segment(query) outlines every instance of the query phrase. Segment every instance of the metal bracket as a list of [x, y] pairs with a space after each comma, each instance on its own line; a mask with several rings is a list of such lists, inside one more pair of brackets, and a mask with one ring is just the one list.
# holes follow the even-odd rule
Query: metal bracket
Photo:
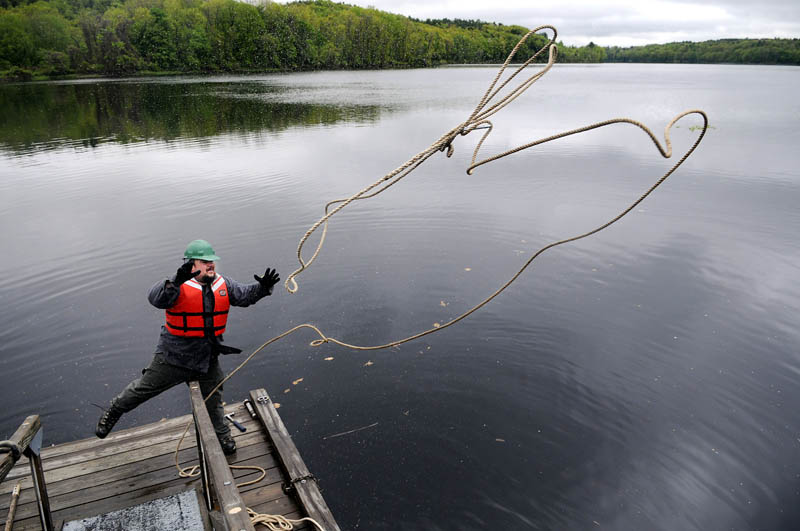
[[26, 453], [30, 452], [35, 455], [39, 456], [41, 451], [43, 436], [43, 429], [40, 429], [36, 434], [29, 444]]
[[51, 531], [55, 529], [53, 524], [49, 500], [46, 487], [46, 482], [40, 454], [43, 437], [43, 429], [39, 429], [24, 452], [24, 455], [29, 458], [30, 469], [36, 496], [42, 530]]
[[256, 401], [260, 403], [265, 405], [269, 403], [271, 401], [270, 397], [265, 395], [261, 395], [256, 398]]
[[308, 474], [308, 475], [292, 479], [289, 483], [284, 483], [282, 486], [284, 493], [289, 494], [291, 491], [296, 490], [297, 483], [304, 484], [308, 481], [314, 481], [315, 483], [319, 483], [319, 480], [312, 474]]

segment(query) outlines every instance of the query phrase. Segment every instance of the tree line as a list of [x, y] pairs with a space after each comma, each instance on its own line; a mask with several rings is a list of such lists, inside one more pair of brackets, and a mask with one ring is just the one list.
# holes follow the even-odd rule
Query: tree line
[[700, 42], [679, 42], [666, 44], [641, 46], [625, 48], [612, 47], [606, 48], [606, 61], [611, 62], [661, 63], [722, 63], [747, 64], [800, 65], [800, 39], [776, 39], [725, 39]]
[[[18, 74], [22, 71], [43, 75], [86, 74], [126, 75], [138, 72], [204, 72], [423, 67], [449, 63], [481, 63], [502, 61], [526, 30], [522, 27], [484, 23], [480, 28], [462, 28], [455, 24], [444, 26], [428, 24], [373, 9], [344, 5], [325, 0], [298, 2], [285, 5], [269, 2], [253, 5], [233, 0], [7, 0], [0, 0], [0, 70]], [[534, 36], [520, 51], [520, 57], [526, 58], [547, 41], [544, 36]]]
[[[264, 0], [258, 5], [229, 0], [0, 0], [0, 75], [8, 79], [29, 79], [34, 76], [90, 75], [97, 74], [117, 76], [138, 73], [177, 72], [226, 72], [426, 67], [450, 63], [501, 63], [527, 29], [521, 26], [455, 19], [422, 20], [325, 0], [301, 1], [282, 5]], [[762, 62], [799, 65], [797, 40], [713, 41], [722, 45], [703, 43], [679, 43], [657, 47], [606, 48], [591, 44], [581, 47], [559, 45], [559, 62], [649, 61], [692, 62]], [[547, 41], [544, 35], [534, 35], [520, 50], [516, 59], [525, 60]]]

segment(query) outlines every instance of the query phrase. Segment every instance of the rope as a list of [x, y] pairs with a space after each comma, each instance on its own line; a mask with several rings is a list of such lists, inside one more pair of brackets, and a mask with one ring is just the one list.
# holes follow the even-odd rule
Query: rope
[[306, 517], [299, 519], [289, 519], [281, 515], [260, 514], [248, 508], [248, 512], [251, 519], [251, 523], [255, 526], [259, 524], [266, 526], [271, 531], [277, 531], [290, 530], [294, 529], [293, 524], [299, 524], [305, 521], [311, 522], [319, 531], [324, 531], [321, 525], [312, 518]]
[[[285, 282], [285, 287], [290, 293], [294, 293], [299, 289], [295, 278], [314, 262], [322, 247], [327, 231], [328, 220], [356, 200], [374, 197], [400, 181], [436, 152], [447, 151], [447, 157], [453, 156], [452, 142], [459, 135], [464, 136], [481, 126], [487, 125], [488, 129], [477, 146], [473, 155], [473, 161], [483, 142], [492, 129], [488, 118], [510, 103], [550, 70], [557, 56], [557, 49], [554, 43], [557, 36], [556, 28], [549, 25], [542, 25], [530, 31], [523, 36], [512, 50], [476, 107], [467, 120], [444, 134], [426, 149], [415, 155], [405, 163], [355, 194], [348, 198], [331, 201], [325, 207], [325, 215], [310, 227], [300, 240], [296, 255], [301, 266], [289, 275]], [[523, 63], [503, 82], [497, 87], [498, 82], [521, 46], [527, 41], [530, 36], [544, 29], [552, 30], [553, 35], [550, 40]], [[531, 63], [545, 51], [549, 51], [547, 64], [490, 107], [485, 108], [511, 81]], [[324, 228], [316, 249], [308, 261], [303, 260], [302, 251], [305, 244], [311, 235], [318, 230], [320, 226]], [[329, 208], [335, 204], [339, 205], [329, 212]]]
[[[302, 329], [311, 329], [319, 337], [309, 343], [313, 347], [331, 343], [354, 350], [378, 350], [394, 347], [445, 329], [463, 320], [486, 305], [508, 288], [530, 265], [534, 260], [547, 250], [591, 236], [611, 226], [630, 212], [662, 184], [696, 149], [704, 137], [708, 128], [708, 117], [703, 110], [688, 110], [674, 117], [664, 129], [664, 147], [649, 128], [641, 122], [627, 118], [614, 118], [557, 134], [528, 143], [476, 162], [480, 149], [493, 129], [493, 124], [488, 119], [515, 100], [551, 69], [557, 56], [556, 27], [544, 24], [526, 33], [510, 53], [476, 107], [467, 119], [444, 134], [430, 146], [365, 188], [349, 197], [328, 202], [325, 206], [324, 215], [307, 230], [298, 244], [297, 255], [300, 267], [290, 274], [284, 283], [288, 292], [295, 293], [299, 288], [295, 278], [309, 267], [317, 258], [325, 240], [329, 220], [354, 201], [375, 197], [400, 181], [436, 152], [445, 152], [449, 158], [454, 150], [452, 143], [458, 136], [465, 136], [477, 129], [485, 129], [473, 152], [470, 164], [466, 171], [470, 176], [477, 167], [538, 145], [572, 135], [615, 124], [629, 124], [639, 128], [648, 135], [664, 159], [672, 156], [670, 133], [672, 126], [686, 116], [697, 113], [703, 120], [702, 130], [693, 144], [676, 163], [638, 198], [609, 221], [589, 231], [547, 244], [534, 253], [514, 275], [487, 298], [449, 322], [385, 344], [370, 346], [353, 345], [326, 335], [317, 327], [308, 323], [298, 325], [268, 340], [256, 349], [211, 391], [206, 400], [248, 363], [254, 356], [273, 343]], [[497, 84], [518, 50], [531, 35], [546, 29], [552, 30], [553, 35], [546, 44], [525, 61], [504, 82]], [[548, 60], [544, 67], [523, 81], [494, 103], [489, 105], [511, 81], [546, 50], [548, 51]], [[321, 530], [322, 526], [310, 519], [288, 520], [279, 515], [260, 515], [247, 508], [254, 523], [263, 523], [272, 531], [293, 529], [292, 522], [310, 520]], [[322, 231], [319, 242], [310, 258], [306, 262], [301, 255], [308, 238], [321, 227]], [[193, 477], [199, 474], [198, 466], [182, 469], [178, 462], [178, 451], [191, 422], [187, 426], [175, 450], [175, 462], [181, 477]], [[260, 481], [266, 473], [262, 468], [263, 475], [258, 479], [237, 486], [244, 486]], [[230, 468], [261, 468], [233, 466]]]
[[9, 440], [2, 440], [0, 443], [0, 453], [10, 453], [13, 461], [16, 462], [20, 457], [22, 452], [18, 444], [13, 441]]
[[[200, 465], [195, 465], [184, 468], [180, 467], [178, 459], [178, 453], [181, 445], [193, 421], [189, 421], [186, 426], [179, 440], [175, 453], [175, 463], [178, 470], [179, 477], [191, 478], [199, 476], [201, 474]], [[236, 485], [238, 488], [254, 484], [262, 480], [266, 475], [266, 471], [264, 468], [254, 465], [229, 465], [229, 468], [234, 469], [255, 470], [260, 472], [260, 476], [256, 479], [241, 483]], [[209, 396], [210, 396], [214, 393], [212, 392]], [[203, 401], [205, 402], [208, 398]]]
[[[319, 531], [324, 531], [321, 525], [312, 518], [306, 517], [299, 519], [289, 519], [281, 515], [257, 513], [247, 506], [248, 514], [254, 527], [259, 524], [266, 526], [271, 531], [289, 531], [294, 529], [294, 524], [299, 524], [305, 521], [311, 522]], [[199, 465], [183, 468], [179, 465], [178, 456], [181, 445], [193, 421], [189, 421], [186, 426], [180, 438], [175, 451], [175, 465], [178, 470], [179, 477], [190, 478], [199, 476], [201, 472]], [[243, 469], [256, 470], [260, 472], [259, 478], [236, 484], [237, 489], [260, 482], [266, 475], [266, 470], [262, 467], [254, 465], [228, 465], [232, 469]], [[231, 372], [204, 400], [204, 403], [214, 394], [223, 383], [233, 375]]]

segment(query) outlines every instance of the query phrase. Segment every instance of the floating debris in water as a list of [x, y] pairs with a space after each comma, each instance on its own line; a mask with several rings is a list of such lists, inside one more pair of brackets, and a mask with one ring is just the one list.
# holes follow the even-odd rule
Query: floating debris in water
[[367, 361], [363, 366], [367, 367], [368, 366], [374, 365], [374, 363], [370, 360], [371, 361]]
[[325, 361], [330, 361], [334, 360], [334, 357], [331, 356], [329, 357], [324, 358]]
[[344, 432], [339, 433], [326, 436], [323, 437], [323, 441], [324, 440], [350, 434], [370, 428], [377, 426], [380, 423], [376, 422], [375, 423], [365, 426]]
[[300, 378], [295, 380], [292, 382], [292, 385], [296, 385], [303, 381], [304, 378]]
[[285, 394], [290, 392], [291, 390], [290, 388], [286, 388], [283, 392]]

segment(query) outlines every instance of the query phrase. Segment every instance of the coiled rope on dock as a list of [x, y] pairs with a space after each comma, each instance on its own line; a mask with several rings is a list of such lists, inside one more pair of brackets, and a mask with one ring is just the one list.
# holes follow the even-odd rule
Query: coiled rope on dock
[[[376, 181], [347, 198], [330, 201], [325, 206], [324, 215], [309, 228], [299, 241], [297, 255], [300, 266], [287, 277], [285, 285], [288, 292], [294, 293], [300, 288], [295, 279], [315, 261], [323, 246], [330, 219], [355, 201], [373, 198], [399, 182], [437, 152], [446, 152], [447, 157], [453, 156], [453, 143], [458, 136], [465, 136], [478, 129], [485, 129], [473, 152], [470, 164], [466, 171], [470, 175], [478, 167], [532, 147], [562, 138], [615, 124], [631, 124], [646, 133], [664, 158], [672, 158], [671, 129], [680, 119], [696, 113], [703, 119], [702, 129], [695, 141], [682, 157], [639, 197], [610, 220], [591, 230], [547, 244], [534, 253], [512, 277], [486, 298], [468, 310], [446, 323], [388, 343], [370, 346], [354, 345], [326, 335], [315, 325], [308, 323], [298, 325], [268, 340], [258, 347], [211, 391], [206, 400], [248, 363], [257, 354], [273, 343], [302, 329], [312, 330], [318, 337], [309, 343], [314, 348], [329, 342], [353, 350], [379, 350], [397, 346], [445, 329], [463, 320], [490, 302], [509, 287], [530, 265], [534, 260], [547, 250], [594, 235], [622, 219], [651, 194], [671, 175], [675, 172], [696, 149], [704, 137], [708, 128], [708, 117], [703, 110], [689, 110], [676, 115], [664, 129], [664, 147], [653, 132], [641, 122], [628, 118], [614, 118], [545, 137], [478, 161], [480, 149], [494, 128], [489, 118], [513, 102], [551, 69], [557, 57], [556, 28], [550, 25], [542, 25], [526, 33], [512, 50], [475, 108], [466, 120], [451, 129], [425, 149]], [[544, 30], [552, 30], [553, 36], [501, 83], [501, 78], [522, 45], [533, 35]], [[500, 95], [513, 79], [546, 51], [549, 59], [542, 68], [505, 93]], [[322, 231], [319, 242], [309, 260], [303, 260], [302, 252], [308, 240], [321, 226]], [[175, 463], [181, 477], [193, 477], [200, 473], [196, 466], [182, 470], [178, 461], [178, 451], [189, 426], [188, 425], [175, 450]], [[257, 515], [251, 511], [253, 523], [267, 523], [272, 515]], [[270, 527], [270, 529], [292, 529], [292, 527]], [[238, 486], [248, 485], [260, 480], [260, 478]], [[313, 522], [321, 530], [318, 522]], [[260, 467], [245, 467], [255, 469]]]

